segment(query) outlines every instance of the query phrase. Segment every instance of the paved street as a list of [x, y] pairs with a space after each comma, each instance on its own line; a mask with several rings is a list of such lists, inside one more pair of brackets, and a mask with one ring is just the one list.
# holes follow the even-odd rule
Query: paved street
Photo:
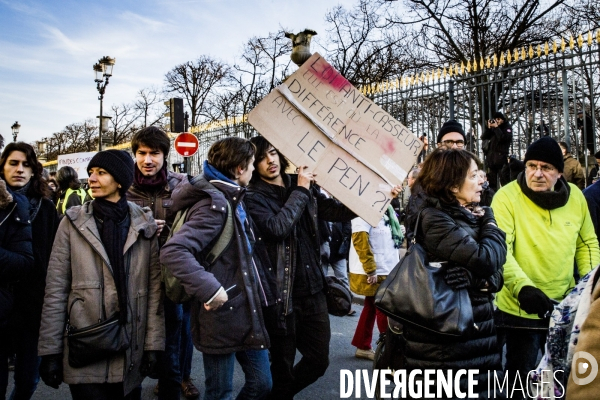
[[[295, 397], [299, 400], [324, 400], [340, 398], [340, 369], [354, 370], [371, 368], [372, 363], [367, 360], [355, 359], [354, 354], [355, 348], [350, 344], [362, 307], [356, 304], [352, 307], [357, 311], [356, 315], [351, 317], [331, 317], [331, 323], [332, 337], [330, 349], [330, 365], [324, 377]], [[67, 384], [62, 384], [59, 390], [55, 390], [40, 382], [38, 389], [33, 397], [34, 400], [56, 400], [71, 399]], [[202, 371], [202, 354], [195, 351], [192, 370], [195, 381], [202, 393], [202, 383], [204, 379]], [[143, 384], [143, 399], [157, 399], [151, 391], [157, 381], [147, 378]], [[243, 375], [241, 369], [236, 364], [234, 388], [237, 394], [243, 383]], [[12, 372], [9, 378], [8, 394], [12, 389]], [[379, 334], [375, 333], [374, 343]]]

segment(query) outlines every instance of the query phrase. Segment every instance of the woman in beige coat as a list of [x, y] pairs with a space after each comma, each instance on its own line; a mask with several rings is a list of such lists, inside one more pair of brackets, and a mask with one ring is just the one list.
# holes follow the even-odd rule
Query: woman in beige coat
[[[139, 399], [141, 395], [141, 381], [155, 368], [157, 352], [164, 349], [164, 321], [160, 309], [160, 268], [158, 260], [157, 226], [153, 218], [138, 206], [125, 200], [125, 193], [133, 181], [133, 159], [126, 153], [115, 149], [96, 153], [88, 165], [89, 183], [94, 200], [68, 210], [60, 224], [54, 244], [47, 275], [46, 290], [42, 315], [38, 352], [42, 359], [40, 375], [47, 385], [57, 388], [63, 381], [69, 385], [73, 399], [96, 399], [100, 400]], [[64, 333], [66, 323], [80, 329], [111, 319], [117, 319], [122, 333], [120, 342], [124, 350], [85, 365], [72, 366], [73, 360], [69, 360], [69, 345]]]

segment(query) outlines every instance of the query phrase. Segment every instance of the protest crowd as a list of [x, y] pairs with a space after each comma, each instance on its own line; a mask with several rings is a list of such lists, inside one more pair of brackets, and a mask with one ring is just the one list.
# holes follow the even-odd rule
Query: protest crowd
[[[364, 368], [453, 371], [475, 369], [475, 393], [489, 399], [490, 376], [507, 377], [509, 384], [498, 398], [532, 398], [530, 385], [560, 398], [591, 399], [600, 394], [600, 379], [581, 386], [571, 364], [579, 351], [600, 359], [600, 288], [599, 284], [600, 183], [574, 159], [569, 145], [542, 134], [528, 146], [522, 161], [509, 153], [513, 140], [509, 118], [498, 110], [482, 135], [484, 160], [466, 149], [467, 136], [461, 123], [449, 119], [439, 129], [435, 146], [423, 147], [404, 184], [390, 187], [392, 200], [375, 227], [317, 184], [323, 177], [304, 165], [292, 167], [284, 152], [261, 135], [249, 139], [230, 137], [213, 142], [199, 176], [169, 171], [170, 137], [158, 127], [144, 127], [133, 136], [130, 153], [112, 149], [97, 152], [87, 164], [88, 181], [82, 184], [73, 168], [65, 167], [48, 177], [31, 146], [22, 142], [7, 143], [0, 156], [0, 398], [7, 398], [9, 368], [15, 372], [11, 399], [31, 399], [40, 381], [54, 389], [66, 383], [73, 399], [141, 399], [141, 382], [147, 377], [157, 380], [153, 393], [160, 399], [256, 399], [289, 400], [323, 376], [329, 365], [331, 334], [329, 315], [355, 315], [349, 305], [332, 310], [332, 287], [365, 298], [352, 340], [356, 357], [367, 360]], [[419, 262], [436, 266], [446, 294], [435, 292], [440, 288], [410, 286]], [[430, 295], [436, 303], [428, 322], [416, 323], [409, 307]], [[191, 367], [194, 348], [202, 353], [205, 381], [194, 384]], [[240, 364], [246, 381], [238, 394], [233, 391], [234, 364]], [[376, 325], [383, 351], [376, 353], [372, 345]], [[449, 312], [466, 321], [462, 326], [450, 326]], [[542, 383], [546, 371], [564, 371]], [[519, 377], [523, 390], [509, 391]], [[455, 384], [466, 391], [466, 375]], [[395, 299], [408, 299], [397, 311]]]

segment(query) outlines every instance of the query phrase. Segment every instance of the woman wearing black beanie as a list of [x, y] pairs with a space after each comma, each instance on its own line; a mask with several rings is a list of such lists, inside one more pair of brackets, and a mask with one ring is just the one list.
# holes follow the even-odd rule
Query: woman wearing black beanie
[[[107, 150], [96, 154], [88, 164], [89, 184], [94, 200], [79, 207], [69, 209], [59, 227], [50, 262], [39, 340], [39, 353], [42, 357], [40, 375], [47, 385], [57, 388], [63, 380], [69, 384], [73, 399], [139, 399], [141, 395], [140, 383], [156, 366], [156, 352], [164, 349], [164, 322], [159, 311], [160, 283], [160, 267], [158, 263], [158, 246], [154, 219], [137, 205], [127, 202], [124, 195], [133, 182], [134, 164], [128, 153], [117, 150]], [[65, 323], [77, 329], [85, 328], [105, 321], [112, 321], [119, 326], [118, 340], [106, 351], [98, 343], [99, 355], [77, 361], [77, 348], [68, 340], [62, 341]], [[90, 342], [93, 349], [99, 340]]]

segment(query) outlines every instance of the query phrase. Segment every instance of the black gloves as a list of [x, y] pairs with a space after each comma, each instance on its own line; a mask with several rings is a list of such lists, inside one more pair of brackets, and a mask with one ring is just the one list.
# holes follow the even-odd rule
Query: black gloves
[[41, 357], [41, 361], [39, 369], [40, 376], [44, 383], [49, 386], [55, 389], [58, 389], [63, 380], [63, 354], [54, 354], [52, 355], [46, 355]]
[[447, 269], [444, 278], [445, 281], [452, 289], [457, 290], [469, 287], [471, 285], [472, 279], [471, 273], [466, 269], [462, 267], [452, 267]]
[[529, 314], [537, 314], [539, 318], [548, 318], [554, 309], [554, 305], [548, 296], [545, 295], [542, 291], [535, 287], [531, 286], [524, 286], [521, 290], [518, 296], [518, 300], [522, 309]]
[[143, 377], [148, 376], [153, 373], [154, 373], [157, 366], [158, 358], [159, 351], [144, 351], [140, 367], [140, 372]]
[[481, 223], [484, 225], [490, 223], [496, 224], [495, 218], [492, 210], [491, 207], [484, 206], [482, 208], [484, 212]]

